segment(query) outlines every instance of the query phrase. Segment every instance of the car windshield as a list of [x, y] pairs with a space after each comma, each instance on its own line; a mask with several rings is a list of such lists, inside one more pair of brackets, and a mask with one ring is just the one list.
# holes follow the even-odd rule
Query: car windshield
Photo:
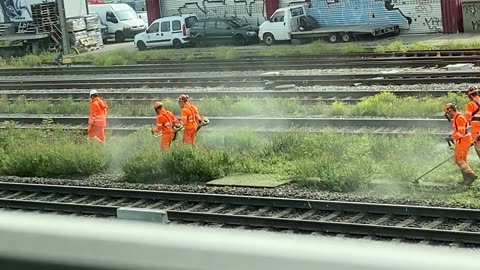
[[186, 24], [186, 28], [191, 28], [194, 24], [195, 26], [195, 24], [197, 20], [197, 18], [192, 16], [193, 17], [187, 17], [185, 20]]
[[119, 10], [121, 11], [116, 11], [116, 14], [118, 18], [120, 21], [124, 21], [133, 19], [137, 19], [137, 16], [133, 10]]
[[246, 26], [250, 25], [243, 19], [237, 18], [233, 18], [229, 20], [230, 22], [234, 23], [240, 27]]

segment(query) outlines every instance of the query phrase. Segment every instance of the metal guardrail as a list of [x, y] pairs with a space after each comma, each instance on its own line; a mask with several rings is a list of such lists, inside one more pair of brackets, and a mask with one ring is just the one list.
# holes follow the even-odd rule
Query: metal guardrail
[[0, 212], [0, 264], [3, 269], [13, 270], [26, 269], [53, 269], [90, 270], [117, 269], [220, 270], [261, 270], [270, 269], [285, 270], [289, 269], [356, 270], [423, 270], [427, 269], [446, 270], [456, 269], [469, 270], [478, 269], [478, 251], [458, 250], [448, 248], [374, 242], [358, 240], [308, 236], [225, 230], [187, 226], [151, 224], [142, 222], [102, 220], [21, 213]]

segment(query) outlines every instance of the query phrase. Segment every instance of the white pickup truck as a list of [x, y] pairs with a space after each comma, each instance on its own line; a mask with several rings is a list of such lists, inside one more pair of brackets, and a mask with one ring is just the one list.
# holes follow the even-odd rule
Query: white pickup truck
[[327, 37], [330, 42], [334, 43], [339, 41], [348, 42], [359, 35], [370, 34], [374, 36], [378, 36], [390, 33], [400, 34], [400, 29], [399, 25], [374, 25], [370, 24], [352, 25], [324, 26], [318, 26], [313, 30], [306, 30], [311, 27], [311, 18], [307, 17], [304, 5], [295, 6], [277, 9], [268, 21], [263, 22], [260, 26], [259, 31], [259, 39], [267, 45], [273, 45], [277, 41], [284, 41], [296, 39], [302, 40], [311, 39], [315, 39]]

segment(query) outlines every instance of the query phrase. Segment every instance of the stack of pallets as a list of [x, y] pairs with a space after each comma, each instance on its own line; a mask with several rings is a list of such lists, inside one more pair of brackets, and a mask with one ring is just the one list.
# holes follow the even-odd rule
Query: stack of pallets
[[32, 19], [33, 23], [37, 29], [38, 33], [48, 33], [55, 44], [61, 44], [62, 41], [59, 20], [57, 13], [56, 3], [44, 3], [40, 4], [32, 5]]

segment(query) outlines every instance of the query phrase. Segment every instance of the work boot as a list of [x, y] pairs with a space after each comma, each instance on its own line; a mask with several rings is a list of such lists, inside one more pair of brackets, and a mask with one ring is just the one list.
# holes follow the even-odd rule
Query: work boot
[[474, 173], [473, 172], [471, 173], [463, 173], [464, 177], [463, 177], [464, 179], [460, 184], [469, 186], [470, 185], [479, 177]]

